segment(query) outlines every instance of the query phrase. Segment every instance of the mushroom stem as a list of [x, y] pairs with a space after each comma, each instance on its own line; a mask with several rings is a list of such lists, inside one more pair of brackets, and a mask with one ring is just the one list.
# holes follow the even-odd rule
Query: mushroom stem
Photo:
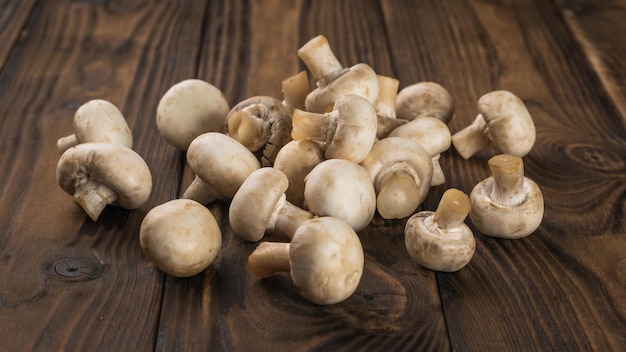
[[493, 186], [489, 197], [497, 204], [505, 206], [516, 206], [524, 202], [526, 198], [523, 185], [524, 183], [524, 171], [522, 159], [517, 156], [505, 154], [500, 154], [489, 159], [488, 164], [492, 172], [493, 178]]
[[445, 175], [443, 172], [441, 165], [439, 161], [441, 154], [436, 154], [436, 155], [432, 157], [433, 170], [433, 174], [431, 182], [431, 186], [437, 186], [441, 185], [445, 183]]
[[321, 35], [318, 35], [310, 40], [297, 51], [297, 54], [309, 69], [316, 82], [318, 82], [318, 86], [323, 85], [339, 74], [347, 71], [337, 59], [332, 51], [327, 38]]
[[204, 205], [208, 204], [214, 201], [220, 197], [220, 192], [212, 186], [201, 179], [197, 174], [192, 182], [185, 191], [182, 198], [194, 200]]
[[102, 183], [96, 182], [95, 180], [89, 179], [76, 188], [73, 198], [74, 202], [81, 206], [93, 221], [96, 221], [106, 205], [113, 203], [117, 198], [117, 194], [113, 189]]
[[487, 127], [487, 123], [481, 114], [478, 114], [472, 123], [452, 136], [452, 143], [461, 156], [466, 160], [472, 157], [476, 153], [490, 144], [490, 139], [486, 133]]
[[257, 247], [250, 255], [248, 258], [248, 266], [251, 272], [256, 276], [260, 278], [267, 278], [279, 272], [290, 272], [289, 251], [290, 247], [290, 243], [270, 242], [262, 242]]
[[228, 134], [247, 148], [252, 151], [258, 150], [261, 147], [266, 143], [269, 135], [269, 123], [261, 118], [256, 116], [245, 109], [243, 109], [233, 114], [227, 122]]
[[279, 210], [277, 218], [274, 226], [274, 230], [279, 232], [291, 238], [292, 238], [299, 226], [305, 221], [312, 219], [315, 216], [310, 212], [304, 210], [285, 200]]
[[310, 89], [308, 77], [306, 71], [302, 71], [297, 74], [286, 79], [281, 82], [282, 91], [284, 98], [283, 103], [288, 106], [293, 108], [304, 109], [306, 96], [310, 93]]
[[386, 219], [398, 219], [403, 218], [413, 213], [418, 206], [421, 198], [419, 189], [420, 181], [419, 177], [411, 166], [405, 162], [401, 162], [392, 166], [385, 172], [381, 172], [376, 178], [374, 184], [377, 191], [377, 209], [381, 216]]
[[443, 194], [442, 198], [434, 215], [433, 220], [437, 225], [441, 229], [455, 228], [460, 226], [468, 215], [471, 209], [471, 205], [468, 195], [457, 189], [449, 189]]
[[336, 123], [336, 111], [326, 114], [322, 114], [310, 112], [298, 109], [295, 109], [293, 114], [292, 129], [291, 136], [293, 140], [313, 140], [325, 142], [331, 140], [334, 134]]
[[77, 145], [79, 143], [75, 134], [71, 134], [71, 135], [63, 137], [58, 139], [57, 144], [57, 149], [62, 152], [68, 149], [73, 146]]
[[395, 107], [399, 83], [399, 80], [387, 76], [377, 75], [378, 82], [379, 86], [379, 93], [374, 103], [374, 106], [378, 114], [384, 117], [395, 119], [396, 115]]

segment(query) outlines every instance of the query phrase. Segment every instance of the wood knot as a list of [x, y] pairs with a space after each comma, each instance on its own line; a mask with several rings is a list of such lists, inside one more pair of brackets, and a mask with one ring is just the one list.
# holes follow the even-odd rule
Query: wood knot
[[95, 279], [100, 276], [103, 267], [98, 263], [86, 258], [74, 257], [72, 258], [61, 258], [55, 261], [52, 265], [52, 274], [59, 279], [69, 281], [83, 281]]
[[623, 170], [626, 165], [626, 163], [623, 157], [620, 153], [609, 148], [606, 148], [601, 145], [579, 144], [572, 144], [567, 147], [566, 152], [569, 157], [576, 162], [595, 170], [607, 172], [613, 172]]

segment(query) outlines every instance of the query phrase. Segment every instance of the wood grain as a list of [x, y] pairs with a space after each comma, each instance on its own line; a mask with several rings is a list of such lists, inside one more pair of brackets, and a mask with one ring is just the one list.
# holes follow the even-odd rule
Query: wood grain
[[0, 68], [2, 68], [10, 52], [20, 37], [27, 34], [23, 29], [36, 2], [33, 0], [26, 1], [16, 0], [2, 0], [0, 3]]

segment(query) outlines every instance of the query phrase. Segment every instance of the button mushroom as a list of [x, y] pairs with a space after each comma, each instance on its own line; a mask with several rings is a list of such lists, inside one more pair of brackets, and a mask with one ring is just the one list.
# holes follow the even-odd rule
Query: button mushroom
[[397, 95], [396, 106], [396, 113], [398, 118], [410, 120], [420, 117], [428, 116], [437, 118], [447, 124], [452, 118], [455, 106], [453, 98], [447, 90], [439, 84], [434, 82], [420, 82], [408, 86], [400, 90]]
[[330, 159], [322, 162], [313, 168], [305, 179], [304, 202], [307, 209], [317, 216], [332, 216], [345, 221], [357, 231], [361, 230], [369, 224], [374, 216], [376, 208], [376, 193], [369, 174], [362, 166], [343, 159]]
[[281, 82], [281, 89], [284, 97], [283, 102], [284, 105], [292, 109], [298, 108], [299, 109], [305, 109], [305, 101], [306, 97], [310, 92], [310, 87], [307, 72], [305, 71], [300, 71], [299, 73], [286, 79]]
[[221, 248], [222, 242], [222, 233], [214, 216], [206, 207], [192, 200], [186, 199], [174, 199], [153, 208], [146, 214], [141, 224], [139, 235], [140, 245], [144, 253], [159, 269], [168, 274], [177, 277], [189, 277], [197, 274], [206, 269], [216, 258]]
[[440, 120], [433, 117], [419, 117], [403, 125], [396, 128], [388, 134], [389, 137], [400, 137], [409, 138], [415, 141], [423, 147], [431, 155], [433, 166], [433, 176], [431, 182], [431, 186], [437, 186], [445, 183], [445, 176], [439, 162], [440, 157], [442, 153], [450, 148], [451, 142], [451, 134], [447, 124]]
[[502, 153], [523, 157], [531, 150], [536, 138], [535, 126], [531, 116], [522, 100], [509, 91], [499, 90], [484, 94], [478, 101], [478, 108], [480, 112], [475, 119], [472, 124], [457, 132], [452, 137], [452, 143], [461, 156], [465, 159], [470, 159], [475, 153], [492, 144]]
[[87, 102], [79, 107], [74, 115], [73, 122], [73, 126], [74, 134], [58, 139], [57, 144], [57, 148], [62, 152], [75, 145], [88, 142], [105, 142], [116, 143], [132, 149], [133, 141], [131, 131], [123, 115], [115, 105], [108, 101], [100, 99], [95, 99]]
[[198, 136], [207, 132], [220, 132], [229, 111], [229, 104], [221, 90], [209, 83], [198, 79], [186, 79], [169, 88], [160, 100], [157, 109], [156, 123], [159, 133], [165, 138], [168, 143], [181, 150], [186, 150], [191, 142]]
[[397, 118], [395, 106], [399, 82], [397, 79], [390, 77], [381, 75], [377, 75], [379, 86], [379, 93], [374, 105], [377, 115], [377, 139], [384, 139], [393, 129], [406, 123], [408, 120]]
[[96, 221], [105, 207], [109, 204], [128, 209], [138, 208], [148, 200], [152, 189], [152, 180], [150, 170], [142, 157], [131, 149], [121, 145], [112, 143], [97, 143], [82, 143], [68, 149], [62, 154], [58, 163], [56, 172], [57, 182], [64, 191], [73, 196], [74, 202], [81, 206], [92, 220]]
[[293, 128], [291, 134], [292, 140], [312, 140], [321, 142], [323, 146], [325, 159], [339, 158], [358, 163], [368, 154], [376, 138], [377, 120], [376, 112], [372, 104], [358, 95], [350, 94], [338, 99], [335, 103], [332, 111], [324, 114], [314, 113], [296, 109], [293, 114]]
[[341, 220], [330, 217], [323, 217], [309, 220], [303, 223], [296, 231], [290, 243], [262, 242], [258, 246], [248, 258], [248, 266], [252, 273], [261, 278], [269, 277], [278, 272], [289, 272], [294, 283], [304, 298], [319, 305], [326, 305], [338, 303], [346, 299], [354, 293], [361, 279], [364, 265], [364, 255], [360, 239], [351, 227]]
[[247, 241], [256, 242], [262, 238], [266, 231], [275, 231], [283, 234], [292, 237], [298, 226], [305, 221], [313, 218], [313, 214], [299, 208], [286, 200], [285, 192], [288, 187], [288, 179], [282, 172], [270, 167], [263, 167], [251, 173], [233, 197], [229, 210], [229, 222], [232, 229], [235, 234]]
[[379, 90], [376, 74], [370, 66], [364, 63], [360, 63], [345, 69], [333, 53], [326, 37], [319, 35], [310, 40], [297, 51], [298, 55], [309, 69], [318, 86], [305, 99], [305, 110], [317, 113], [327, 112], [337, 99], [346, 94], [356, 94], [368, 100], [372, 105], [375, 101]]
[[517, 239], [527, 236], [536, 230], [542, 221], [544, 210], [544, 204], [542, 192], [535, 182], [524, 176], [524, 170], [522, 158], [514, 155], [501, 154], [493, 157], [488, 161], [492, 176], [478, 183], [473, 189], [470, 195], [472, 206], [470, 218], [475, 227], [484, 234], [489, 236], [508, 239]]
[[452, 272], [460, 270], [470, 262], [475, 252], [475, 240], [472, 232], [464, 221], [470, 211], [470, 201], [467, 195], [460, 190], [451, 188], [447, 190], [443, 195], [436, 212], [428, 211], [422, 211], [410, 217], [405, 226], [405, 244], [411, 258], [424, 267], [435, 271]]
[[202, 204], [207, 204], [221, 198], [232, 198], [243, 182], [252, 172], [260, 167], [259, 161], [246, 147], [230, 137], [218, 132], [209, 132], [196, 137], [189, 146], [186, 157], [189, 166], [195, 174], [195, 178], [183, 194], [183, 198], [195, 200]]
[[289, 185], [286, 194], [286, 199], [295, 205], [300, 207], [304, 207], [304, 187], [306, 175], [317, 165], [325, 160], [320, 143], [313, 141], [290, 141], [277, 154], [273, 167], [278, 170], [282, 171], [289, 180]]
[[228, 135], [242, 144], [251, 151], [261, 153], [261, 166], [271, 166], [279, 150], [287, 143], [291, 140], [291, 111], [277, 99], [269, 96], [256, 96], [244, 100], [233, 107], [226, 117], [225, 124], [225, 130]]
[[411, 139], [398, 137], [388, 137], [375, 143], [367, 157], [360, 163], [369, 173], [376, 192], [376, 206], [379, 213], [385, 219], [403, 218], [412, 214], [423, 201], [428, 193], [433, 170], [431, 156], [421, 145]]

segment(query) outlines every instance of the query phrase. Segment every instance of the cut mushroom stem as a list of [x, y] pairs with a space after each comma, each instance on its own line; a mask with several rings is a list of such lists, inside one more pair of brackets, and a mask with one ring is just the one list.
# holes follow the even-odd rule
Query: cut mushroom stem
[[523, 187], [524, 179], [524, 170], [521, 158], [514, 156], [505, 154], [501, 154], [495, 156], [488, 161], [488, 164], [494, 177], [493, 186], [490, 196], [493, 201], [504, 206], [516, 206], [524, 202], [525, 196]]
[[338, 60], [332, 51], [327, 38], [321, 35], [318, 35], [310, 40], [298, 50], [298, 55], [309, 69], [316, 82], [322, 82], [331, 80], [343, 73], [348, 71]]
[[193, 181], [183, 193], [182, 198], [187, 199], [191, 199], [196, 201], [202, 204], [208, 204], [222, 197], [221, 193], [214, 187], [208, 183], [204, 181], [198, 176], [196, 175]]
[[471, 205], [468, 195], [457, 189], [449, 189], [444, 193], [436, 211], [433, 216], [433, 220], [439, 228], [444, 229], [459, 227], [463, 224], [471, 209]]
[[293, 108], [304, 109], [306, 96], [310, 93], [310, 85], [306, 71], [302, 71], [297, 74], [286, 79], [281, 82], [281, 86], [284, 99], [283, 102], [286, 106]]
[[273, 230], [292, 238], [298, 227], [305, 221], [313, 218], [313, 214], [300, 208], [297, 206], [287, 201], [284, 198], [277, 210], [277, 215], [276, 220], [273, 226]]
[[326, 142], [332, 140], [337, 122], [338, 114], [336, 111], [325, 114], [314, 113], [298, 109], [295, 109], [293, 115], [293, 128], [291, 134], [292, 140], [312, 140]]
[[79, 143], [75, 134], [71, 134], [71, 135], [59, 138], [57, 142], [57, 149], [60, 151], [64, 151], [71, 147], [76, 145]]
[[452, 135], [452, 143], [455, 148], [464, 159], [468, 159], [470, 158], [479, 151], [487, 147], [491, 143], [489, 138], [486, 133], [487, 124], [482, 115], [478, 114], [472, 123], [463, 129]]
[[290, 272], [289, 253], [289, 243], [273, 242], [261, 242], [248, 258], [248, 266], [251, 272], [256, 276], [260, 278], [268, 278], [279, 272]]
[[80, 186], [77, 187], [73, 197], [74, 202], [83, 208], [84, 210], [93, 221], [96, 221], [106, 206], [115, 202], [117, 198], [117, 193], [105, 184], [99, 183], [89, 178], [86, 182], [82, 182]]
[[256, 150], [264, 145], [268, 138], [270, 127], [270, 123], [250, 113], [248, 109], [243, 109], [232, 114], [229, 119], [227, 126], [229, 135], [251, 150]]
[[386, 219], [401, 218], [414, 211], [419, 206], [420, 201], [423, 197], [420, 193], [420, 179], [413, 167], [406, 163], [402, 162], [393, 165], [384, 172], [381, 172], [376, 178], [374, 182], [375, 188], [379, 190], [377, 196], [377, 209], [381, 216]]

